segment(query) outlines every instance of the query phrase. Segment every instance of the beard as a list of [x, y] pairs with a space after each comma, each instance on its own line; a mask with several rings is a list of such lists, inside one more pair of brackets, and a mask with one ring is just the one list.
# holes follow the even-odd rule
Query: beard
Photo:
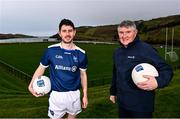
[[72, 43], [73, 40], [68, 41], [62, 40], [63, 43], [68, 44]]
[[73, 38], [69, 37], [71, 36], [66, 36], [63, 40], [62, 38], [62, 42], [66, 44], [69, 44], [73, 42]]

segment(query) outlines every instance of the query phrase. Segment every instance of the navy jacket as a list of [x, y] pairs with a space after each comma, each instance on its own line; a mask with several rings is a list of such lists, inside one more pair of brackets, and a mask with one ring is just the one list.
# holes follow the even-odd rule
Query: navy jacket
[[167, 64], [165, 62], [158, 54], [155, 49], [148, 44], [142, 41], [137, 37], [136, 38], [132, 43], [128, 44], [127, 48], [123, 47], [117, 48], [114, 53], [113, 58], [114, 65], [113, 67], [113, 71], [112, 84], [110, 90], [110, 95], [118, 96], [117, 97], [117, 99], [119, 106], [132, 111], [141, 112], [153, 112], [154, 110], [154, 105], [155, 91], [145, 91], [138, 88], [133, 82], [131, 76], [132, 69], [138, 64], [141, 63], [149, 63], [156, 67], [159, 73], [159, 77], [156, 77], [157, 82], [158, 84], [158, 88], [162, 88], [168, 85], [171, 79], [172, 79], [173, 73], [172, 68]]

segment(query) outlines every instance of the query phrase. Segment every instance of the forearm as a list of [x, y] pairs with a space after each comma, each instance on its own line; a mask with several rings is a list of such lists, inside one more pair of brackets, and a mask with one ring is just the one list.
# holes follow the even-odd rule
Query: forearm
[[39, 66], [37, 70], [35, 72], [32, 78], [33, 79], [37, 78], [38, 77], [43, 75], [45, 70], [45, 69], [40, 66]]
[[87, 86], [88, 88], [87, 80], [87, 76], [86, 71], [81, 71], [81, 84], [82, 88], [83, 96], [87, 97]]
[[171, 68], [167, 69], [165, 70], [167, 71], [160, 71], [159, 73], [159, 77], [156, 78], [158, 84], [158, 88], [162, 88], [168, 85], [172, 79], [173, 75], [173, 72]]
[[29, 88], [33, 87], [32, 86], [32, 84], [35, 79], [36, 78], [43, 75], [45, 71], [45, 67], [44, 69], [43, 67], [39, 65], [39, 67], [38, 67], [33, 75], [32, 79], [29, 85]]
[[87, 76], [86, 71], [81, 71], [81, 75], [80, 73], [81, 77], [81, 82], [83, 95], [82, 100], [82, 108], [85, 108], [83, 109], [87, 108], [88, 102], [87, 89], [88, 86], [87, 81]]

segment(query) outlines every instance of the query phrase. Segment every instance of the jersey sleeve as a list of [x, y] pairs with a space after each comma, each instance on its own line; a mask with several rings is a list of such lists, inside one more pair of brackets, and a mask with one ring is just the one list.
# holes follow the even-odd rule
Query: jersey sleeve
[[87, 56], [86, 54], [82, 54], [82, 52], [80, 56], [79, 69], [82, 70], [86, 70], [87, 68], [88, 63]]
[[40, 65], [41, 65], [46, 68], [49, 66], [49, 56], [48, 49], [46, 49], [42, 57], [41, 56]]

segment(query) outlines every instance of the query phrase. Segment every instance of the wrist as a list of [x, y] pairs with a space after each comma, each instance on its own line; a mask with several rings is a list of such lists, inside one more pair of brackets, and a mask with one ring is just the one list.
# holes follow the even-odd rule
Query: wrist
[[88, 93], [84, 94], [83, 93], [83, 97], [87, 98], [88, 97], [87, 94]]

